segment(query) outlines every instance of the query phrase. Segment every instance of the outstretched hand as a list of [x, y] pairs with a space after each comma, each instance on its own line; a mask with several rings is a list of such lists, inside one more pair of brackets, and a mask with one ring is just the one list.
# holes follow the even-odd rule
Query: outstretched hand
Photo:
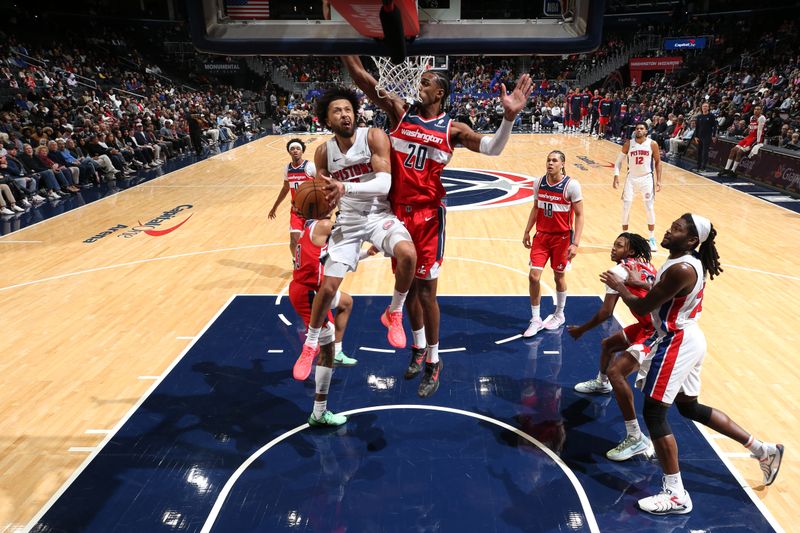
[[524, 108], [527, 103], [533, 88], [533, 84], [529, 74], [523, 74], [517, 81], [514, 90], [508, 94], [505, 84], [501, 84], [501, 102], [505, 111], [505, 119], [513, 121], [517, 114]]

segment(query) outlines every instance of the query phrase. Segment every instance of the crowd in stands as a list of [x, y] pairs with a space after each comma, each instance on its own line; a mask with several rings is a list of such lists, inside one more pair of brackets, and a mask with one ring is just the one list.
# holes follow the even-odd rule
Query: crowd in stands
[[[139, 171], [159, 167], [168, 159], [192, 153], [199, 155], [220, 143], [234, 141], [240, 133], [249, 135], [259, 131], [260, 119], [252, 103], [243, 98], [242, 91], [218, 84], [200, 90], [179, 84], [163, 76], [160, 68], [131, 53], [126, 61], [98, 46], [37, 46], [8, 37], [0, 48], [0, 91], [4, 102], [0, 116], [0, 214], [5, 215], [39, 205], [46, 199], [56, 200], [86, 188], [134, 175]], [[9, 191], [14, 197], [14, 203], [6, 198]]]

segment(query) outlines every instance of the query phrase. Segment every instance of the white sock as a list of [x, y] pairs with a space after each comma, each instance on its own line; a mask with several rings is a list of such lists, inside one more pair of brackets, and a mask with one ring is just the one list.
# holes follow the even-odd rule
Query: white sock
[[305, 342], [306, 345], [313, 347], [317, 347], [319, 344], [319, 339], [320, 333], [322, 328], [314, 328], [309, 326]]
[[540, 319], [540, 305], [531, 305], [531, 311], [533, 320], [534, 319]]
[[730, 170], [731, 166], [732, 165], [734, 161], [732, 159], [728, 159], [726, 163], [725, 170]]
[[637, 439], [641, 437], [642, 433], [641, 432], [640, 427], [636, 418], [632, 420], [627, 420], [624, 422], [625, 424], [627, 435]]
[[438, 354], [439, 344], [437, 343], [428, 345], [428, 350], [426, 360], [428, 363], [432, 363], [434, 364], [439, 362], [439, 352]]
[[556, 308], [555, 315], [561, 317], [564, 315], [564, 310], [567, 298], [567, 292], [565, 291], [561, 292], [557, 290], [556, 298], [557, 304]]
[[401, 311], [407, 296], [408, 291], [401, 293], [394, 289], [391, 303], [389, 307], [389, 312]]
[[766, 454], [768, 450], [764, 443], [751, 435], [748, 442], [745, 446], [756, 458], [763, 458]]
[[609, 381], [608, 376], [605, 374], [601, 372], [598, 372], [597, 379], [602, 383], [608, 383]]
[[425, 348], [427, 345], [425, 334], [425, 330], [424, 326], [418, 330], [413, 330], [412, 332], [413, 338], [413, 342], [412, 346], [421, 349]]
[[315, 401], [313, 409], [313, 417], [318, 420], [321, 418], [327, 407], [327, 399], [322, 401]]
[[655, 235], [654, 230], [649, 230], [649, 234], [650, 238], [655, 238]]
[[334, 356], [340, 354], [338, 353], [342, 352], [342, 342], [335, 342], [334, 351]]
[[736, 169], [739, 164], [739, 162], [737, 161], [735, 161], [732, 166], [731, 171], [735, 172]]
[[684, 494], [685, 491], [683, 486], [681, 476], [679, 472], [675, 474], [664, 474], [664, 488], [669, 490], [673, 494], [680, 496]]

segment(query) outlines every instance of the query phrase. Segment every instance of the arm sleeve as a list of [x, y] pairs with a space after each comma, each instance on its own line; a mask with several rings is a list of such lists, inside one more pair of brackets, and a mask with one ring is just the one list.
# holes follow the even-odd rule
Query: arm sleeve
[[620, 168], [625, 158], [626, 154], [619, 152], [618, 156], [614, 165], [614, 174], [615, 176], [619, 176], [620, 172]]
[[377, 172], [374, 178], [368, 181], [354, 183], [348, 182], [344, 183], [345, 196], [356, 197], [372, 197], [378, 195], [387, 195], [391, 186], [391, 174], [387, 172]]
[[510, 136], [511, 130], [513, 125], [513, 121], [509, 121], [504, 118], [500, 126], [494, 136], [485, 136], [481, 138], [479, 151], [483, 154], [493, 156], [500, 155]]

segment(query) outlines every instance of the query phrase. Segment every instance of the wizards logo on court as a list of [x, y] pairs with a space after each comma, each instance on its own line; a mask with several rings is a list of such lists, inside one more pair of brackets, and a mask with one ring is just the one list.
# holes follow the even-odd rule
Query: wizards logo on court
[[441, 179], [447, 194], [445, 200], [449, 211], [469, 210], [502, 207], [528, 202], [532, 200], [534, 178], [526, 175], [502, 171], [473, 169], [444, 168]]

